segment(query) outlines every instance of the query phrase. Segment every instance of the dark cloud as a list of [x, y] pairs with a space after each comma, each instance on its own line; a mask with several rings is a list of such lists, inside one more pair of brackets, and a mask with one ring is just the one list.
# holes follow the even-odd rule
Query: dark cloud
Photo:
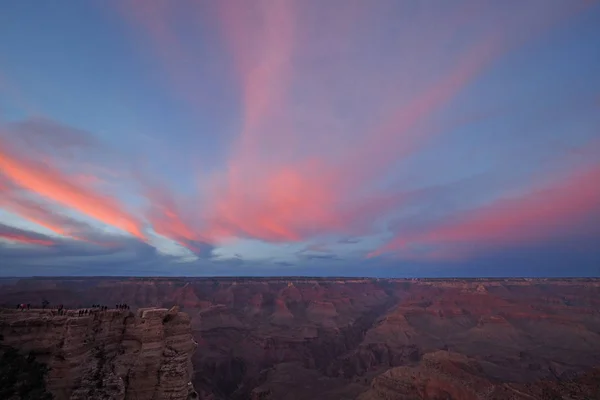
[[61, 162], [70, 161], [88, 162], [108, 150], [96, 138], [91, 132], [69, 126], [48, 118], [32, 117], [21, 121], [0, 125], [0, 138], [5, 146], [10, 146], [12, 154], [26, 155], [30, 157], [39, 157], [44, 160], [50, 157]]
[[314, 244], [311, 244], [295, 252], [295, 254], [300, 256], [307, 253], [311, 252], [318, 253], [330, 253], [331, 251], [328, 246], [322, 243], [318, 243]]
[[276, 265], [284, 267], [291, 267], [295, 266], [295, 264], [288, 262], [283, 261], [279, 261], [274, 263]]
[[21, 157], [36, 158], [69, 170], [74, 174], [80, 174], [97, 178], [102, 176], [115, 182], [115, 177], [130, 175], [131, 163], [139, 158], [139, 154], [124, 154], [118, 149], [110, 147], [92, 132], [65, 124], [50, 118], [42, 117], [31, 117], [17, 122], [0, 124], [0, 145], [10, 148], [10, 153]]
[[176, 258], [158, 253], [155, 249], [140, 242], [132, 241], [125, 244], [116, 253], [95, 255], [91, 249], [77, 253], [86, 255], [70, 260], [66, 257], [45, 257], [40, 251], [34, 259], [28, 258], [32, 254], [20, 253], [20, 257], [5, 258], [6, 248], [0, 245], [0, 263], [3, 267], [0, 276], [65, 276], [69, 275], [92, 276], [106, 275], [113, 276], [303, 276], [330, 277], [340, 276], [355, 277], [405, 277], [409, 278], [426, 277], [535, 277], [600, 276], [600, 250], [593, 250], [593, 242], [574, 242], [557, 249], [556, 243], [531, 249], [508, 249], [486, 254], [465, 262], [409, 262], [387, 257], [372, 259], [346, 258], [342, 264], [327, 257], [313, 257], [302, 259], [297, 262], [258, 260], [251, 261], [236, 259], [220, 260], [200, 259], [190, 262], [181, 262]]
[[16, 235], [38, 241], [48, 242], [52, 245], [13, 245], [9, 243], [0, 244], [0, 259], [3, 269], [0, 274], [7, 276], [28, 275], [43, 272], [56, 275], [63, 271], [70, 271], [75, 274], [92, 272], [100, 270], [105, 274], [117, 272], [124, 268], [135, 275], [135, 271], [146, 270], [150, 267], [157, 267], [156, 272], [168, 265], [177, 263], [178, 258], [160, 253], [153, 247], [134, 238], [123, 236], [97, 234], [97, 239], [101, 239], [103, 244], [99, 244], [69, 239], [56, 238], [0, 224], [0, 234]]
[[54, 239], [46, 235], [40, 234], [26, 230], [25, 230], [0, 223], [0, 238], [11, 239], [11, 238], [19, 242], [26, 243], [28, 242], [33, 243], [37, 243], [43, 247], [47, 247], [55, 245], [59, 243]]
[[301, 257], [307, 260], [342, 260], [335, 254], [305, 254], [301, 256]]
[[348, 238], [343, 238], [337, 241], [339, 242], [336, 243], [341, 244], [353, 244], [360, 243], [361, 240], [358, 238], [346, 237]]
[[95, 146], [99, 144], [90, 132], [60, 123], [51, 119], [40, 117], [33, 117], [21, 121], [5, 125], [7, 133], [14, 140], [31, 147], [37, 147], [43, 145], [48, 145], [55, 149], [68, 149]]
[[200, 258], [213, 258], [213, 251], [216, 247], [210, 243], [199, 241], [192, 240], [188, 240], [180, 238], [180, 244], [181, 244], [193, 253]]

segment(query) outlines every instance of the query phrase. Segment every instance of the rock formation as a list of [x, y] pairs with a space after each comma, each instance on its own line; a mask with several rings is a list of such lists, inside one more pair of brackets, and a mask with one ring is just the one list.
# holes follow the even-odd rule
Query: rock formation
[[4, 309], [0, 310], [0, 333], [3, 337], [3, 344], [17, 349], [26, 354], [33, 354], [39, 362], [45, 363], [50, 369], [46, 378], [46, 386], [56, 399], [85, 400], [91, 399], [120, 400], [128, 399], [137, 400], [185, 400], [198, 398], [191, 381], [193, 372], [191, 358], [197, 346], [192, 336], [189, 317], [175, 307], [169, 310], [157, 308], [143, 308], [134, 313], [129, 311], [115, 310], [100, 311], [96, 308], [86, 315], [80, 315], [79, 310], [71, 310], [60, 316], [56, 310], [31, 309], [25, 311]]
[[408, 386], [414, 391], [408, 398], [466, 398], [483, 395], [493, 387], [498, 399], [506, 391], [508, 398], [531, 398], [518, 393], [532, 394], [538, 400], [552, 399], [545, 394], [575, 385], [565, 383], [600, 366], [600, 279], [399, 279], [287, 278], [147, 278], [74, 277], [13, 279], [0, 286], [0, 304], [9, 307], [22, 303], [40, 304], [42, 300], [72, 308], [101, 301], [109, 304], [126, 303], [135, 308], [150, 305], [167, 308], [178, 305], [190, 315], [192, 333], [199, 346], [192, 359], [194, 370], [192, 381], [200, 399], [229, 400], [265, 399], [274, 400], [324, 400], [355, 399], [364, 392], [386, 398], [402, 398], [402, 390], [394, 388], [407, 377], [420, 383]]
[[596, 369], [585, 374], [569, 379], [555, 380], [541, 380], [526, 384], [520, 384], [490, 381], [480, 363], [473, 359], [460, 354], [443, 351], [436, 351], [425, 355], [417, 365], [391, 368], [373, 379], [370, 390], [358, 395], [357, 400], [510, 400], [537, 400], [558, 399], [585, 400], [600, 398], [600, 370]]

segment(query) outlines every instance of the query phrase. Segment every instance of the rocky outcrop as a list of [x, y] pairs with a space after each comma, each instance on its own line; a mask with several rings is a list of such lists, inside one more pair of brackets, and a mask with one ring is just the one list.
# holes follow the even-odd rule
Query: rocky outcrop
[[370, 390], [359, 395], [357, 400], [436, 400], [440, 399], [451, 400], [531, 400], [566, 399], [579, 400], [600, 398], [600, 369], [595, 369], [586, 373], [569, 378], [557, 378], [550, 380], [540, 380], [525, 384], [502, 382], [489, 379], [480, 363], [472, 358], [456, 353], [444, 351], [436, 351], [423, 356], [422, 360], [416, 365], [391, 368], [373, 379]]
[[46, 386], [56, 399], [84, 400], [91, 399], [120, 400], [128, 399], [143, 400], [179, 399], [183, 400], [194, 399], [198, 397], [191, 382], [193, 371], [190, 359], [197, 346], [192, 336], [189, 316], [174, 307], [170, 310], [158, 308], [139, 309], [136, 313], [118, 310], [97, 311], [81, 316], [77, 310], [71, 310], [61, 316], [54, 310], [0, 310], [0, 331], [4, 344], [18, 349], [24, 353], [33, 354], [37, 360], [46, 364], [50, 369], [46, 378]]
[[461, 355], [444, 351], [440, 351], [426, 354], [417, 366], [403, 366], [390, 369], [373, 379], [371, 390], [362, 394], [358, 399], [363, 400], [376, 400], [380, 399], [393, 400], [439, 399], [458, 400], [476, 400], [486, 398], [495, 388], [489, 381], [482, 377], [480, 369], [476, 363]]

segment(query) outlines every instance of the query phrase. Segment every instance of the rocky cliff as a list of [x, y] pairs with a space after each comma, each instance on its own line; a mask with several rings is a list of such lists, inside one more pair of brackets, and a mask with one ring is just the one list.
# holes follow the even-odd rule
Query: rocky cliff
[[95, 311], [83, 316], [76, 310], [69, 311], [64, 315], [60, 315], [54, 310], [0, 310], [0, 333], [3, 337], [3, 344], [19, 349], [22, 353], [33, 354], [37, 360], [47, 365], [50, 369], [46, 378], [46, 386], [54, 395], [56, 400], [67, 399], [73, 400], [94, 399], [116, 400], [129, 399], [137, 400], [194, 399], [198, 397], [191, 382], [193, 372], [191, 358], [197, 346], [192, 336], [189, 317], [175, 307], [170, 310], [159, 308], [138, 309], [136, 313], [118, 310]]

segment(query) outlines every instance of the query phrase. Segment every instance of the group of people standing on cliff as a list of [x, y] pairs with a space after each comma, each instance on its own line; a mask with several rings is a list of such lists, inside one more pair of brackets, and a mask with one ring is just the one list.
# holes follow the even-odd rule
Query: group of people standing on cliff
[[[87, 308], [78, 310], [77, 313], [78, 316], [82, 316], [98, 312], [99, 311], [106, 311], [110, 308], [108, 306], [97, 304], [93, 304], [90, 309]], [[57, 315], [66, 315], [68, 310], [64, 308], [63, 304], [59, 304], [58, 307], [54, 308], [50, 311], [54, 314], [56, 310]], [[21, 303], [17, 305], [17, 309], [22, 311], [31, 309], [31, 303]], [[116, 310], [130, 310], [130, 305], [123, 303], [114, 305]], [[45, 309], [48, 303], [44, 303], [41, 309]]]
[[[22, 311], [31, 309], [31, 303], [26, 303], [28, 304], [22, 303], [18, 304], [17, 305], [17, 309]], [[60, 315], [64, 312], [66, 312], [66, 311], [61, 303], [56, 309], [57, 310], [59, 315]], [[47, 305], [48, 304], [43, 304], [42, 309], [45, 309]], [[51, 310], [54, 311], [54, 310], [55, 309]]]
[[[93, 304], [91, 309], [87, 309], [79, 310], [78, 314], [79, 316], [86, 315], [94, 313], [106, 311], [110, 308], [109, 307], [104, 305], [97, 304]], [[116, 304], [115, 307], [116, 310], [128, 310], [130, 309], [128, 305], [126, 304]]]
[[108, 306], [98, 305], [100, 304], [94, 304], [93, 306], [92, 304], [92, 309], [84, 309], [78, 310], [78, 316], [82, 316], [94, 313], [100, 311], [104, 311], [108, 310]]

